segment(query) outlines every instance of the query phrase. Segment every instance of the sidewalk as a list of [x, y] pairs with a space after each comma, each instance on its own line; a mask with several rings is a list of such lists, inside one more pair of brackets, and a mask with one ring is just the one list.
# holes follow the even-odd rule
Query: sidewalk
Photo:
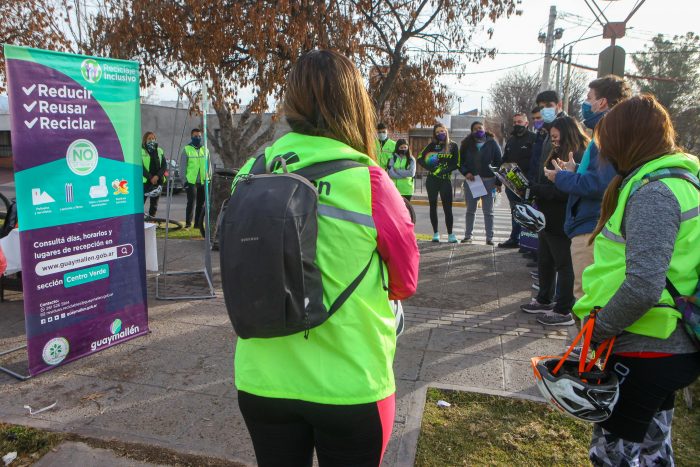
[[[215, 300], [165, 301], [155, 300], [155, 276], [149, 276], [149, 313], [152, 333], [21, 383], [0, 373], [0, 421], [75, 433], [88, 437], [139, 443], [189, 454], [213, 457], [247, 465], [254, 465], [253, 449], [237, 406], [233, 375], [234, 336], [219, 288]], [[563, 350], [567, 329], [546, 329], [535, 322], [534, 316], [522, 314], [517, 307], [531, 297], [529, 273], [525, 267], [526, 260], [512, 250], [503, 251], [486, 246], [421, 243], [421, 270], [418, 294], [405, 303], [407, 330], [399, 340], [395, 364], [397, 384], [397, 410], [393, 436], [383, 463], [387, 466], [413, 465], [427, 385], [531, 397], [538, 395], [529, 366], [529, 357]], [[25, 340], [21, 295], [10, 293], [0, 312], [0, 351], [16, 346]], [[182, 240], [169, 245], [170, 270], [191, 269], [201, 262], [202, 242]], [[202, 278], [172, 278], [170, 284], [181, 292], [202, 293]], [[26, 354], [19, 352], [0, 359], [0, 364], [19, 370], [26, 362]], [[24, 405], [40, 408], [58, 402], [55, 408], [30, 418]], [[214, 253], [215, 284], [219, 287], [218, 254]]]

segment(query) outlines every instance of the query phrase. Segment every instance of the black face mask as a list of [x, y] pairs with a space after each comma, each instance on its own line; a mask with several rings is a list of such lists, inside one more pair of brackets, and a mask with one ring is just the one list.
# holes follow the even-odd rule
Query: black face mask
[[527, 127], [526, 126], [518, 125], [514, 125], [513, 127], [513, 131], [516, 135], [520, 136], [526, 133], [527, 129]]
[[406, 150], [398, 150], [395, 152], [399, 155], [404, 156], [406, 155], [408, 151]]

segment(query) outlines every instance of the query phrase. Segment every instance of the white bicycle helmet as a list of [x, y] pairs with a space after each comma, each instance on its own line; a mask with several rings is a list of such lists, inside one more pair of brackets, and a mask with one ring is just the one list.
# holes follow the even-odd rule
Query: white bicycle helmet
[[151, 197], [155, 198], [160, 196], [162, 192], [162, 185], [158, 185], [150, 191], [144, 193], [145, 198], [146, 197]]
[[592, 372], [579, 373], [579, 362], [574, 360], [566, 360], [556, 375], [551, 373], [560, 360], [560, 357], [537, 357], [532, 359], [532, 364], [538, 388], [545, 399], [562, 412], [582, 421], [598, 423], [609, 418], [619, 398], [619, 384], [617, 376], [614, 372], [601, 371], [596, 368]]
[[521, 203], [517, 203], [513, 212], [513, 217], [516, 222], [524, 228], [533, 232], [540, 232], [546, 225], [545, 215], [528, 204]]

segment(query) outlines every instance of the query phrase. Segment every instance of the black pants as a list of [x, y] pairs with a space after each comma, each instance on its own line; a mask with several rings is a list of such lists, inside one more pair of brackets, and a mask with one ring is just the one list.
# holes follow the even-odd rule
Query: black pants
[[521, 230], [521, 226], [514, 220], [513, 213], [516, 203], [523, 201], [516, 195], [508, 189], [505, 189], [506, 195], [509, 201], [511, 212], [511, 225], [512, 223], [511, 232], [509, 239], [516, 242], [519, 241], [519, 238]]
[[574, 281], [574, 275], [570, 248], [571, 240], [564, 234], [550, 233], [542, 230], [538, 235], [539, 244], [538, 249], [538, 262], [539, 284], [540, 289], [537, 298], [540, 303], [548, 304], [552, 302], [555, 292], [558, 291], [558, 297], [554, 311], [563, 314], [570, 313], [575, 300], [573, 295]]
[[185, 187], [187, 197], [186, 212], [186, 225], [191, 225], [193, 207], [195, 207], [195, 227], [200, 227], [203, 220], [203, 208], [205, 197], [204, 184], [200, 183], [191, 184], [187, 183]]
[[637, 443], [642, 442], [653, 418], [658, 412], [673, 409], [676, 391], [693, 383], [700, 375], [700, 355], [695, 353], [656, 358], [637, 358], [612, 355], [606, 369], [614, 371], [620, 381], [620, 394], [619, 399], [613, 410], [611, 417], [599, 425], [620, 438]]
[[[144, 204], [148, 198], [150, 200], [148, 212], [149, 216], [155, 217], [157, 212], [159, 197], [151, 197], [149, 198], [144, 196]], [[150, 184], [144, 184], [144, 193], [145, 193], [154, 189], [154, 186]]]
[[277, 466], [291, 466], [298, 467], [311, 466], [315, 447], [319, 466], [358, 466], [377, 467], [380, 463], [393, 426], [394, 414], [394, 395], [379, 402], [356, 405], [332, 405], [312, 403], [298, 400], [266, 398], [239, 391], [238, 396], [239, 406], [252, 440], [258, 465], [262, 467]]
[[434, 232], [438, 232], [437, 198], [439, 193], [442, 204], [445, 217], [445, 222], [448, 234], [452, 234], [453, 225], [452, 202], [453, 201], [451, 180], [428, 176], [426, 180], [426, 188], [428, 195], [430, 210], [430, 219]]

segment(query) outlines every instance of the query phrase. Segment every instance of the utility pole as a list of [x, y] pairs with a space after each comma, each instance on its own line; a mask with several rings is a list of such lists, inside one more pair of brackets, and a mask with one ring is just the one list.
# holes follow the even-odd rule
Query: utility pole
[[556, 7], [552, 4], [550, 11], [548, 27], [546, 39], [546, 46], [542, 78], [540, 91], [544, 91], [549, 88], [550, 72], [552, 57], [552, 52], [554, 40], [554, 28], [557, 14]]
[[565, 84], [564, 93], [563, 110], [568, 113], [569, 109], [569, 103], [571, 87], [572, 51], [572, 45], [569, 48], [567, 68]]

